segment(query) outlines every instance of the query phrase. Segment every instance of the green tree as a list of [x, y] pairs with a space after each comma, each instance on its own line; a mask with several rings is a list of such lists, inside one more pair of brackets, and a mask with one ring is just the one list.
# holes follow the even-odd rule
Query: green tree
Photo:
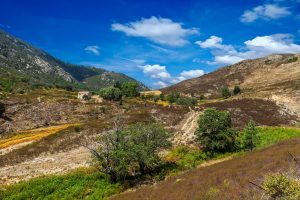
[[233, 95], [236, 95], [241, 93], [241, 90], [239, 86], [235, 86], [233, 90]]
[[231, 94], [228, 87], [223, 87], [221, 91], [222, 97], [226, 99], [230, 97], [231, 95]]
[[109, 175], [111, 181], [116, 182], [119, 180], [124, 179], [128, 176], [129, 172], [130, 162], [130, 156], [129, 152], [130, 149], [128, 145], [128, 138], [125, 131], [120, 130], [118, 120], [116, 123], [115, 131], [111, 133], [104, 134], [97, 138], [98, 145], [95, 149], [89, 148], [93, 156], [93, 159], [100, 171], [108, 175]]
[[145, 174], [146, 172], [150, 172], [157, 166], [162, 162], [159, 156], [159, 152], [164, 149], [171, 147], [171, 143], [169, 140], [170, 134], [166, 131], [162, 125], [155, 123], [137, 123], [127, 127], [125, 130], [130, 137], [130, 149], [132, 157], [132, 161], [137, 163], [139, 167], [140, 174]]
[[104, 88], [100, 89], [99, 93], [101, 97], [107, 100], [112, 100], [117, 101], [121, 100], [122, 96], [120, 89], [112, 87], [106, 87], [108, 88]]
[[121, 89], [122, 95], [123, 95], [127, 97], [135, 97], [139, 96], [138, 88], [138, 84], [135, 82], [126, 82], [122, 84]]
[[5, 106], [1, 101], [0, 104], [0, 117], [3, 117], [3, 115], [5, 111]]
[[236, 131], [232, 127], [231, 120], [229, 112], [223, 111], [219, 111], [213, 108], [207, 108], [204, 112], [198, 119], [198, 127], [196, 133], [197, 140], [204, 151], [213, 152], [223, 152], [230, 151], [234, 150], [236, 135]]
[[124, 128], [120, 128], [119, 123], [116, 123], [116, 127], [114, 132], [100, 136], [98, 139], [98, 146], [94, 149], [90, 148], [95, 162], [101, 171], [109, 176], [112, 182], [120, 180], [132, 175], [135, 171], [139, 171], [142, 175], [148, 172], [150, 172], [162, 162], [159, 156], [160, 151], [171, 146], [169, 139], [170, 135], [160, 124], [154, 123], [139, 123], [128, 126]]
[[250, 120], [246, 126], [243, 132], [242, 139], [242, 148], [247, 150], [251, 150], [252, 151], [255, 147], [256, 139], [257, 141], [258, 130], [254, 121], [252, 120]]

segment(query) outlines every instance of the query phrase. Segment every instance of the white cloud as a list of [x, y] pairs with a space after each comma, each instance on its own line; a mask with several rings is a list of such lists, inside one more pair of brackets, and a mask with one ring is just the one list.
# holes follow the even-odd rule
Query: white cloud
[[96, 55], [100, 55], [100, 50], [99, 52], [100, 47], [95, 45], [96, 46], [87, 46], [84, 50], [89, 53], [92, 53]]
[[206, 73], [202, 70], [197, 69], [195, 70], [191, 70], [187, 71], [185, 70], [181, 72], [179, 78], [183, 80], [197, 77], [204, 75]]
[[291, 13], [288, 7], [280, 7], [279, 5], [275, 4], [264, 4], [266, 5], [261, 5], [254, 8], [250, 10], [246, 10], [242, 15], [241, 17], [241, 21], [245, 23], [250, 23], [255, 21], [259, 19], [270, 20], [282, 18], [292, 14]]
[[152, 78], [161, 79], [167, 79], [171, 78], [171, 76], [167, 71], [165, 66], [161, 66], [157, 64], [153, 65], [147, 65], [140, 67], [142, 68], [145, 75]]
[[167, 70], [166, 66], [162, 66], [157, 64], [153, 65], [148, 65], [142, 66], [139, 68], [143, 69], [144, 74], [149, 77], [154, 79], [158, 79], [160, 81], [155, 82], [154, 85], [160, 88], [165, 87], [169, 86], [168, 85], [177, 83], [181, 81], [197, 77], [204, 75], [205, 73], [204, 71], [199, 69], [191, 70], [185, 70], [181, 72], [178, 76], [173, 77]]
[[240, 50], [235, 49], [232, 45], [223, 45], [222, 40], [218, 40], [219, 42], [214, 45], [205, 45], [207, 46], [200, 45], [204, 43], [204, 42], [199, 41], [195, 44], [198, 44], [202, 48], [210, 49], [212, 54], [214, 57], [214, 61], [206, 61], [207, 64], [233, 64], [241, 61], [247, 59], [252, 59], [276, 53], [300, 53], [300, 45], [293, 42], [293, 35], [287, 34], [275, 34], [273, 35], [263, 36], [259, 36], [252, 39], [253, 40], [248, 40], [244, 42], [245, 46]]
[[217, 49], [221, 50], [230, 51], [234, 50], [234, 47], [231, 45], [224, 45], [223, 43], [223, 39], [220, 37], [214, 36], [214, 35], [209, 38], [202, 42], [203, 41], [197, 41], [194, 43], [198, 45], [202, 48]]
[[125, 24], [116, 23], [112, 24], [112, 31], [119, 31], [124, 32], [127, 36], [140, 37], [146, 38], [156, 43], [173, 46], [182, 46], [188, 43], [186, 39], [187, 36], [200, 33], [196, 28], [187, 29], [183, 28], [181, 23], [174, 22], [170, 19], [157, 17], [152, 16], [152, 17], [146, 19], [144, 18], [138, 21], [132, 22]]

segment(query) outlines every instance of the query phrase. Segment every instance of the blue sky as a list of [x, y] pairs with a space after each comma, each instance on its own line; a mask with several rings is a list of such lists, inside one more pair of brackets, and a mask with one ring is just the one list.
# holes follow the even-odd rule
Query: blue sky
[[196, 1], [188, 0], [183, 1], [169, 0], [152, 1], [140, 0], [76, 0], [50, 0], [25, 0], [1, 0], [0, 27], [14, 35], [48, 52], [61, 60], [72, 63], [96, 66], [110, 70], [124, 73], [137, 79], [154, 88], [163, 87], [190, 78], [196, 77], [215, 70], [220, 67], [238, 62], [242, 60], [260, 57], [273, 53], [295, 53], [300, 52], [300, 0], [268, 0], [264, 1], [252, 0], [215, 1], [207, 0]]

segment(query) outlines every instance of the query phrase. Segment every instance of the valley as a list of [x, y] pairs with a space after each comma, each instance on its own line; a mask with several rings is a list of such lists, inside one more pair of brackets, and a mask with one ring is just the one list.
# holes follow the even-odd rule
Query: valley
[[297, 164], [300, 156], [299, 146], [300, 130], [300, 54], [275, 54], [256, 59], [242, 61], [196, 78], [186, 80], [161, 89], [152, 91], [143, 84], [123, 74], [107, 71], [99, 68], [73, 65], [65, 63], [38, 49], [2, 31], [0, 31], [0, 95], [1, 99], [0, 130], [0, 199], [193, 199], [267, 199], [263, 188], [266, 175], [273, 173], [286, 173], [299, 168]]

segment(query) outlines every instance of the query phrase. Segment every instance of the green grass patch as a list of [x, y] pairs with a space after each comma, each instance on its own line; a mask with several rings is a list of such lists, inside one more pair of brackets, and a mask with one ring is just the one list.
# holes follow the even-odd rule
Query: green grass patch
[[37, 178], [9, 186], [5, 186], [0, 189], [0, 199], [6, 200], [21, 199], [61, 199], [59, 200], [68, 199], [104, 199], [104, 198], [120, 192], [121, 188], [120, 184], [114, 184], [110, 183], [108, 179], [101, 173], [90, 169], [81, 169], [65, 175], [53, 175], [45, 177]]
[[198, 149], [195, 149], [184, 146], [177, 146], [179, 147], [174, 147], [168, 154], [165, 159], [170, 162], [174, 162], [177, 166], [177, 170], [176, 171], [191, 169], [195, 168], [196, 167], [200, 164], [206, 160], [207, 160], [212, 157], [206, 153], [203, 152]]
[[256, 148], [263, 148], [276, 143], [283, 140], [287, 140], [292, 138], [299, 137], [300, 135], [300, 130], [299, 128], [287, 127], [260, 127], [258, 128], [259, 130], [258, 139], [256, 143]]

